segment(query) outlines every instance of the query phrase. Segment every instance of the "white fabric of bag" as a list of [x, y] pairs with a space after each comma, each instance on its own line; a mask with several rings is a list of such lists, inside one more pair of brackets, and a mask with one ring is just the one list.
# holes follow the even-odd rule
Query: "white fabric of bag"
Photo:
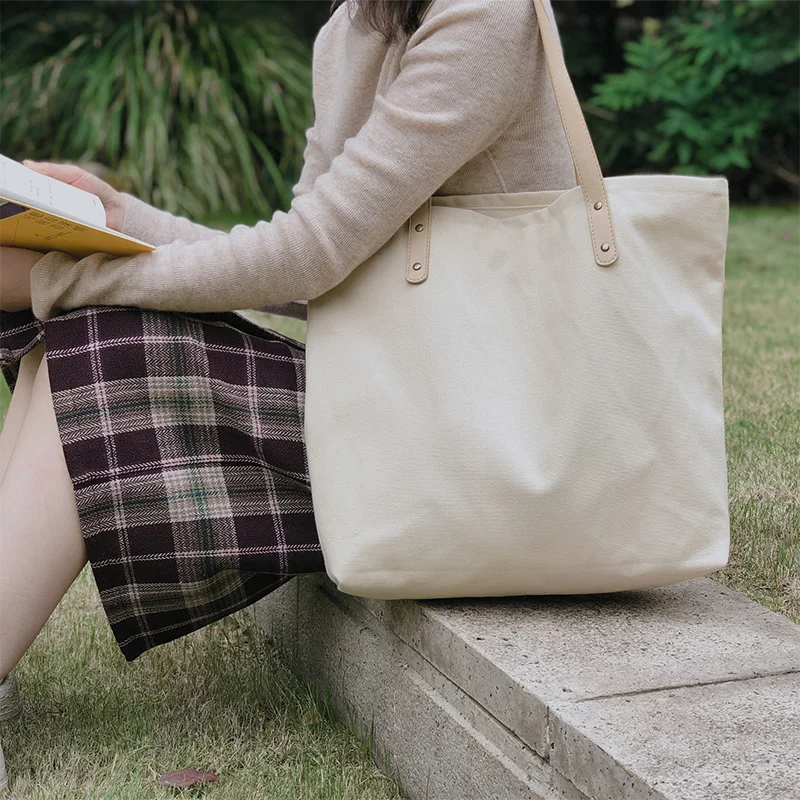
[[[365, 597], [399, 599], [595, 593], [654, 587], [708, 574], [728, 563], [729, 521], [722, 380], [722, 306], [729, 192], [725, 178], [649, 175], [601, 178], [612, 218], [618, 256], [611, 266], [600, 266], [587, 182], [570, 190], [432, 197], [428, 277], [416, 285], [406, 280], [408, 224], [338, 286], [308, 303], [304, 424], [315, 517], [327, 572], [341, 592]], [[577, 165], [582, 157], [575, 118], [562, 108]], [[547, 63], [556, 84], [559, 69], [577, 105], [565, 68], [550, 47]], [[543, 38], [551, 32], [539, 0], [535, 0]]]

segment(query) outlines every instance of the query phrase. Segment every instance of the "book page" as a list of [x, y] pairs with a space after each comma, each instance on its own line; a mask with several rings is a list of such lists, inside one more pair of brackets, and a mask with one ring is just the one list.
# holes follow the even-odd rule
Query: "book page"
[[100, 227], [106, 227], [106, 212], [98, 196], [36, 172], [13, 160], [0, 154], [0, 195], [9, 200], [46, 211], [52, 211], [73, 220]]

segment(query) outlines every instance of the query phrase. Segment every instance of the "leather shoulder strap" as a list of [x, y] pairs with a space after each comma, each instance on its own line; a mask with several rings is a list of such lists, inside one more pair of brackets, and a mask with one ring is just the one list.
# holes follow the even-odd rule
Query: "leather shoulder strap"
[[575, 90], [568, 73], [561, 49], [551, 27], [543, 0], [533, 0], [546, 61], [563, 125], [567, 138], [576, 174], [577, 182], [581, 185], [586, 203], [596, 264], [608, 267], [617, 260], [618, 251], [605, 184], [597, 156]]
[[[544, 0], [532, 0], [537, 17], [538, 27], [557, 104], [573, 161], [577, 182], [581, 186], [586, 205], [593, 250], [596, 263], [601, 266], [610, 266], [618, 260], [618, 248], [605, 183], [594, 146], [564, 60], [562, 51], [551, 26]], [[422, 283], [428, 275], [428, 257], [430, 238], [430, 197], [415, 213], [409, 221], [409, 246], [406, 278], [409, 283]], [[426, 16], [435, 0], [430, 0], [420, 19]]]
[[429, 0], [429, 1], [423, 12], [420, 17], [420, 24], [422, 23], [430, 10], [435, 0]]

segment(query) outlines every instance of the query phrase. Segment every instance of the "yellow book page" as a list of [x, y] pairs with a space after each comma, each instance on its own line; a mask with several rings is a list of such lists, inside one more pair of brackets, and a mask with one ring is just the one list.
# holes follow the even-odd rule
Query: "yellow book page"
[[120, 256], [127, 256], [154, 251], [156, 247], [123, 234], [99, 229], [61, 217], [53, 213], [27, 207], [0, 197], [0, 246], [25, 248], [43, 252], [54, 250], [62, 251], [80, 258], [99, 252]]

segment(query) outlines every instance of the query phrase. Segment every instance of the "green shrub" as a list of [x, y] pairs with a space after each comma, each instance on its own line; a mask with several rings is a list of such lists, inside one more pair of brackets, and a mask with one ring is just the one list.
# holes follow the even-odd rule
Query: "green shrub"
[[289, 27], [282, 7], [260, 2], [239, 3], [108, 0], [90, 3], [3, 4], [1, 92], [3, 108], [0, 132], [4, 154], [14, 157], [98, 161], [115, 169], [118, 185], [161, 208], [199, 218], [224, 212], [254, 211], [264, 217], [291, 201], [291, 188], [301, 168], [306, 128], [313, 120], [309, 47]]
[[799, 41], [797, 4], [766, 0], [739, 0], [735, 2], [700, 2], [692, 0], [678, 4], [665, 20], [645, 19], [641, 39], [624, 44], [626, 70], [607, 76], [595, 88], [593, 104], [614, 113], [613, 136], [601, 137], [607, 148], [604, 159], [623, 169], [648, 163], [662, 169], [691, 174], [727, 174], [739, 196], [760, 200], [769, 193], [780, 193], [798, 186], [799, 121], [800, 93], [798, 82]]

